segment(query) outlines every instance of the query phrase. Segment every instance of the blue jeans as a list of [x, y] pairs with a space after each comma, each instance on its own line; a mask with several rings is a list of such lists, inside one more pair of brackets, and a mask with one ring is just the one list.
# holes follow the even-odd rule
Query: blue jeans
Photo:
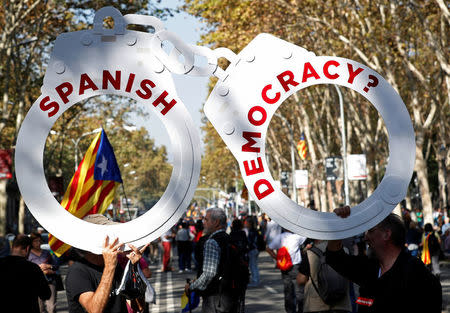
[[249, 251], [249, 267], [251, 274], [251, 283], [254, 284], [259, 284], [260, 281], [259, 272], [257, 261], [259, 253], [260, 252], [256, 249], [252, 249], [254, 250]]

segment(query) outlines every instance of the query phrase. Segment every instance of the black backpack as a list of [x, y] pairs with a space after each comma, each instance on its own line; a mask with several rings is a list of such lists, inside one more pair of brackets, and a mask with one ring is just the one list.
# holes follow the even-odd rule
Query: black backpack
[[218, 274], [208, 286], [207, 291], [201, 293], [204, 295], [209, 293], [213, 294], [217, 292], [220, 294], [224, 293], [235, 296], [239, 295], [242, 289], [245, 289], [249, 281], [249, 277], [250, 275], [248, 265], [248, 260], [244, 251], [241, 250], [246, 247], [240, 244], [224, 232], [220, 232], [212, 237], [219, 245], [221, 249], [221, 259], [218, 268]]
[[266, 243], [263, 236], [260, 231], [257, 232], [256, 243], [256, 247], [258, 251], [265, 251], [266, 249]]
[[439, 254], [439, 253], [441, 249], [439, 242], [434, 232], [433, 232], [429, 235], [428, 240], [428, 245], [430, 253], [433, 255]]
[[319, 267], [317, 273], [317, 283], [315, 282], [313, 277], [310, 277], [312, 284], [322, 300], [328, 305], [332, 305], [344, 298], [348, 292], [348, 288], [349, 284], [348, 280], [339, 274], [329, 265], [326, 262], [325, 256], [321, 250], [316, 247], [313, 247], [309, 250], [319, 257]]
[[228, 263], [228, 269], [230, 273], [231, 281], [230, 280], [232, 290], [238, 293], [238, 291], [246, 288], [249, 281], [249, 275], [250, 277], [248, 258], [246, 254], [234, 243], [230, 241], [228, 248], [228, 255], [227, 259]]

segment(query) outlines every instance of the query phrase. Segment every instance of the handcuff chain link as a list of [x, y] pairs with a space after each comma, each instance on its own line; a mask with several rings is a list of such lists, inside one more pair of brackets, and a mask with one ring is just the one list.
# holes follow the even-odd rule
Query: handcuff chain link
[[[233, 63], [237, 61], [237, 57], [234, 52], [227, 48], [218, 48], [214, 50], [204, 46], [199, 46], [187, 44], [179, 37], [176, 34], [164, 29], [156, 32], [152, 39], [152, 51], [162, 64], [172, 73], [206, 77], [211, 76], [216, 76], [220, 80], [224, 80], [227, 75], [223, 69], [218, 66], [218, 59], [223, 57]], [[163, 41], [169, 41], [173, 46], [173, 48], [168, 55], [162, 48]], [[206, 59], [206, 65], [200, 65], [195, 63], [197, 56], [197, 61], [202, 58]], [[179, 60], [181, 55], [184, 60]]]

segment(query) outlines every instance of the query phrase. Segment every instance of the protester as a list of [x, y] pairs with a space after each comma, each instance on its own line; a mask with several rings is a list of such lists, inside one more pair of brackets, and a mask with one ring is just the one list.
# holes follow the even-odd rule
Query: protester
[[268, 220], [267, 221], [267, 217], [265, 213], [260, 213], [258, 216], [258, 226], [259, 224], [258, 230], [260, 233], [264, 235], [266, 233]]
[[257, 238], [258, 234], [254, 220], [254, 219], [248, 217], [245, 221], [245, 228], [247, 229], [248, 241], [249, 253], [248, 251], [249, 261], [249, 265], [251, 276], [251, 283], [248, 284], [248, 287], [255, 287], [259, 285], [260, 281], [258, 265], [258, 258], [259, 252], [257, 248]]
[[147, 256], [150, 263], [153, 264], [158, 262], [159, 255], [160, 253], [159, 254], [160, 247], [159, 249], [160, 238], [159, 238], [155, 240], [153, 240], [150, 244], [150, 245], [146, 251], [148, 251], [148, 252]]
[[421, 241], [422, 249], [422, 256], [421, 258], [424, 264], [431, 267], [432, 273], [439, 278], [441, 273], [439, 263], [439, 257], [441, 253], [441, 240], [439, 235], [434, 231], [433, 227], [430, 223], [426, 223], [424, 228], [424, 232], [422, 236], [422, 243]]
[[446, 254], [450, 254], [450, 229], [447, 229], [444, 235], [444, 251]]
[[269, 218], [266, 226], [265, 239], [267, 245], [269, 246], [275, 237], [281, 234], [281, 226], [279, 226], [276, 222]]
[[179, 273], [182, 273], [183, 271], [190, 272], [191, 270], [191, 259], [192, 245], [190, 239], [190, 233], [188, 228], [188, 224], [186, 222], [182, 222], [179, 226], [177, 233], [175, 237], [177, 245], [178, 250], [179, 268]]
[[411, 221], [409, 225], [409, 227], [406, 234], [406, 243], [405, 245], [408, 250], [412, 256], [417, 257], [418, 257], [419, 245], [420, 247], [421, 241], [422, 233], [420, 229], [417, 227], [417, 223], [413, 221]]
[[196, 248], [199, 242], [203, 235], [203, 224], [202, 220], [197, 220], [195, 224], [194, 237], [192, 243], [192, 258], [194, 262], [196, 270], [197, 273], [199, 269], [199, 267], [198, 262], [196, 254]]
[[[422, 312], [433, 313], [441, 312], [442, 306], [442, 292], [440, 282], [426, 268], [422, 262], [405, 251], [405, 226], [396, 214], [391, 214], [380, 223], [366, 232], [365, 238], [371, 248], [374, 252], [375, 258], [371, 259], [365, 256], [351, 256], [344, 253], [341, 240], [328, 241], [326, 261], [339, 273], [360, 286], [359, 292], [361, 296], [356, 300], [359, 305], [358, 312]], [[335, 210], [336, 214], [344, 218], [350, 215], [351, 211], [349, 206]]]
[[8, 240], [5, 237], [1, 236], [0, 237], [0, 257], [8, 256], [10, 253], [10, 244]]
[[49, 299], [52, 294], [44, 274], [53, 274], [50, 264], [42, 264], [39, 266], [27, 260], [28, 255], [32, 244], [31, 240], [27, 235], [19, 234], [15, 238], [12, 244], [11, 255], [0, 258], [0, 276], [3, 287], [0, 293], [0, 299], [2, 312], [19, 312], [36, 313], [40, 312], [39, 307], [38, 299], [45, 300]]
[[284, 232], [276, 236], [267, 247], [266, 250], [276, 261], [278, 251], [276, 254], [273, 250], [278, 250], [282, 248], [286, 248], [293, 266], [287, 270], [281, 270], [282, 277], [284, 288], [284, 305], [287, 313], [298, 313], [302, 312], [303, 306], [303, 286], [299, 286], [296, 282], [296, 278], [298, 274], [298, 266], [301, 262], [301, 253], [300, 246], [305, 242], [306, 238], [296, 234], [294, 234], [287, 230], [284, 231]]
[[[28, 260], [38, 265], [47, 264], [51, 266], [56, 265], [49, 251], [41, 249], [42, 240], [40, 232], [33, 232], [30, 236], [32, 243], [29, 255]], [[45, 312], [47, 309], [47, 313], [51, 313], [55, 312], [56, 308], [56, 298], [57, 294], [56, 287], [56, 280], [57, 278], [55, 274], [47, 275], [46, 276], [51, 292], [51, 297], [47, 300], [45, 302], [39, 299], [39, 307], [41, 313]]]
[[162, 267], [163, 272], [168, 272], [172, 270], [171, 265], [170, 267], [171, 253], [171, 243], [174, 236], [174, 235], [171, 229], [168, 230], [168, 231], [161, 236], [161, 240], [163, 249], [163, 269]]
[[424, 217], [423, 213], [419, 208], [415, 208], [415, 213], [417, 222], [419, 227], [422, 229], [424, 225]]
[[[341, 289], [335, 300], [327, 304], [321, 297], [318, 291], [320, 287], [318, 277], [321, 264], [320, 257], [326, 252], [327, 241], [315, 240], [312, 249], [307, 250], [299, 266], [299, 273], [297, 277], [297, 283], [304, 286], [304, 299], [303, 312], [340, 313], [350, 312], [352, 308], [350, 301], [349, 284], [347, 280], [343, 280], [341, 284]], [[320, 256], [316, 254], [314, 249], [319, 249]], [[337, 294], [336, 289], [333, 293]]]
[[238, 303], [236, 294], [227, 283], [231, 280], [227, 277], [230, 273], [227, 269], [228, 265], [227, 250], [230, 243], [230, 237], [225, 231], [227, 224], [226, 214], [223, 210], [217, 208], [207, 209], [204, 221], [204, 234], [210, 236], [204, 245], [202, 265], [202, 269], [199, 277], [194, 282], [185, 284], [185, 291], [187, 295], [192, 291], [200, 291], [203, 299], [202, 308], [202, 313], [221, 312], [236, 312]]
[[450, 229], [450, 219], [449, 217], [445, 217], [444, 222], [444, 223], [441, 228], [442, 234], [445, 234], [448, 229]]
[[[248, 271], [248, 265], [249, 259], [248, 255], [249, 247], [247, 238], [246, 233], [242, 230], [243, 226], [242, 221], [238, 219], [234, 219], [231, 226], [231, 230], [230, 235], [231, 243], [235, 245], [239, 252], [242, 257], [243, 261], [247, 266], [247, 273]], [[242, 287], [239, 291], [238, 302], [238, 308], [237, 313], [245, 313], [245, 295], [247, 287], [248, 280], [243, 283]]]
[[[121, 312], [127, 312], [126, 298], [113, 292], [119, 287], [123, 274], [123, 270], [118, 265], [118, 256], [123, 247], [118, 238], [111, 242], [107, 235], [104, 242], [102, 255], [98, 255], [86, 251], [82, 252], [83, 257], [80, 261], [76, 261], [69, 269], [66, 279], [66, 291], [68, 302], [69, 313], [88, 312], [108, 312], [112, 313]], [[117, 223], [110, 221], [104, 216], [99, 214], [93, 214], [85, 217], [84, 220], [96, 224], [106, 225], [117, 224]], [[146, 246], [140, 250], [129, 243], [129, 247], [134, 251], [127, 255], [134, 265], [141, 259], [143, 251], [148, 247]]]

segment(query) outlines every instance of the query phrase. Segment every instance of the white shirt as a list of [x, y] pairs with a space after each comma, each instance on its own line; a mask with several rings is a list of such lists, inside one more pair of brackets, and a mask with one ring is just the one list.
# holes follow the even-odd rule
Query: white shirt
[[286, 247], [290, 255], [293, 264], [295, 265], [301, 263], [301, 252], [300, 247], [307, 238], [299, 235], [288, 232], [284, 232], [276, 236], [269, 245], [269, 248], [273, 250], [277, 250], [284, 246]]
[[272, 220], [268, 222], [266, 227], [266, 231], [265, 235], [267, 244], [270, 245], [274, 238], [281, 233], [281, 227], [274, 221]]

